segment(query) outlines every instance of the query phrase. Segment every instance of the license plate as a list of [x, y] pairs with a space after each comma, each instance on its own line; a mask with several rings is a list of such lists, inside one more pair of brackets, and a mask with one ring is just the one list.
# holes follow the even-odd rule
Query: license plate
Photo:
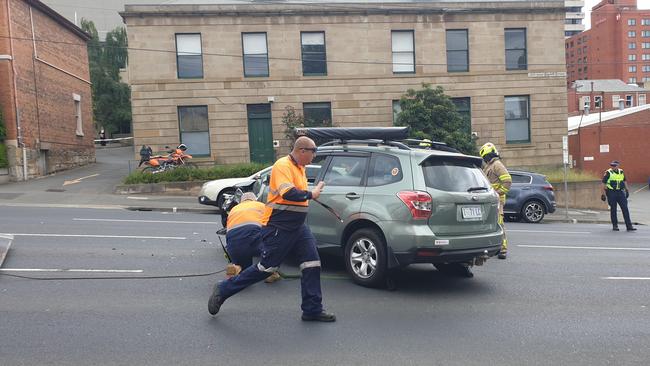
[[462, 218], [466, 220], [480, 220], [482, 217], [482, 211], [480, 206], [469, 206], [465, 207], [462, 207]]

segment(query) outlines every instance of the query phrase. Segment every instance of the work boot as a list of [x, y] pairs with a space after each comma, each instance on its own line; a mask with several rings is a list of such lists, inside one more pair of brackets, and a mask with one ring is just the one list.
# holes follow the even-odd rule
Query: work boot
[[628, 226], [626, 230], [629, 232], [638, 230], [634, 227], [630, 226], [629, 228]]
[[502, 248], [498, 254], [498, 259], [506, 259], [507, 257], [507, 249], [503, 248]]
[[235, 264], [229, 263], [226, 267], [226, 278], [228, 279], [237, 275], [241, 272], [241, 266]]
[[310, 321], [329, 322], [335, 322], [336, 320], [336, 316], [332, 313], [328, 313], [324, 311], [323, 310], [320, 314], [311, 315], [303, 313], [301, 319], [304, 321]]
[[219, 312], [221, 305], [227, 300], [220, 295], [219, 284], [217, 283], [214, 287], [213, 292], [209, 298], [208, 307], [209, 312], [211, 315], [215, 315]]
[[278, 272], [273, 272], [271, 275], [264, 280], [265, 283], [269, 283], [269, 284], [277, 281], [283, 278], [281, 276]]
[[620, 231], [618, 227], [619, 226], [613, 226], [613, 229], [611, 230], [616, 231]]

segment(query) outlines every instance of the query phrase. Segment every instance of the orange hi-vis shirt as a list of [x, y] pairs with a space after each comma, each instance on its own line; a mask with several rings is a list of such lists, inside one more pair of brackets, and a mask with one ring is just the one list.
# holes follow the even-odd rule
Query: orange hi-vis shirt
[[304, 167], [297, 164], [292, 157], [289, 155], [277, 160], [272, 169], [269, 187], [269, 192], [264, 217], [262, 220], [262, 225], [274, 227], [285, 230], [294, 230], [303, 225], [308, 211], [308, 200], [311, 199], [311, 192], [307, 190], [308, 185]]
[[233, 207], [228, 215], [226, 227], [228, 231], [248, 225], [252, 225], [260, 227], [265, 211], [265, 207], [264, 203], [256, 201], [244, 201]]

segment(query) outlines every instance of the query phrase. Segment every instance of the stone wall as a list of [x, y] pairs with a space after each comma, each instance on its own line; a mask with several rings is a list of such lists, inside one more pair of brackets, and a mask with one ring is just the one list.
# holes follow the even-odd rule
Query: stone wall
[[[608, 205], [600, 199], [602, 192], [602, 183], [599, 181], [589, 181], [587, 182], [567, 182], [567, 186], [569, 195], [569, 200], [568, 204], [569, 208], [582, 209], [604, 210], [608, 210]], [[565, 208], [566, 196], [563, 182], [553, 182], [553, 184], [556, 200], [557, 207], [561, 208]]]

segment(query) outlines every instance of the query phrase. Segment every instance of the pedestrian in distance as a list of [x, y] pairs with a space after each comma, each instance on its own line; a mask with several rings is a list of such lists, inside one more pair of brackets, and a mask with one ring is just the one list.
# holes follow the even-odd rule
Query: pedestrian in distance
[[152, 154], [152, 150], [150, 146], [142, 145], [142, 147], [139, 152], [141, 158], [139, 163], [138, 166], [139, 167], [144, 163], [148, 162], [151, 158]]
[[[262, 242], [261, 237], [262, 221], [265, 211], [265, 204], [259, 201], [253, 192], [247, 192], [242, 195], [240, 203], [233, 207], [228, 215], [226, 229], [226, 249], [232, 261], [232, 265], [227, 268], [227, 276], [233, 277], [252, 265], [253, 257], [260, 256]], [[265, 279], [265, 282], [272, 283], [282, 278], [276, 270], [272, 275]]]
[[289, 254], [294, 254], [300, 263], [302, 304], [302, 321], [334, 322], [336, 318], [334, 314], [325, 312], [323, 308], [320, 278], [321, 268], [320, 258], [316, 249], [316, 240], [305, 222], [309, 200], [318, 199], [325, 183], [319, 182], [310, 192], [305, 173], [305, 166], [311, 163], [317, 149], [313, 140], [305, 136], [298, 137], [290, 154], [277, 160], [272, 167], [268, 198], [262, 223], [262, 245], [261, 258], [258, 264], [249, 267], [236, 276], [215, 285], [208, 302], [209, 313], [216, 316], [222, 305], [227, 299], [249, 286], [270, 276]]
[[100, 135], [99, 133], [100, 142], [101, 146], [106, 146], [106, 134], [104, 128], [101, 128]]
[[626, 185], [626, 179], [623, 170], [619, 168], [620, 162], [615, 160], [610, 163], [610, 168], [606, 170], [602, 180], [603, 186], [603, 193], [601, 196], [601, 201], [607, 201], [610, 207], [610, 218], [612, 225], [613, 231], [619, 231], [617, 213], [617, 205], [620, 206], [626, 226], [627, 231], [635, 231], [637, 230], [632, 224], [627, 204], [627, 200], [629, 196], [629, 192]]
[[495, 145], [490, 142], [488, 142], [481, 147], [479, 153], [484, 161], [483, 171], [492, 187], [499, 194], [499, 199], [498, 212], [499, 210], [498, 224], [502, 227], [504, 234], [501, 249], [498, 255], [498, 259], [506, 259], [508, 246], [504, 222], [504, 207], [506, 200], [506, 196], [512, 184], [512, 180], [511, 176], [501, 160]]

